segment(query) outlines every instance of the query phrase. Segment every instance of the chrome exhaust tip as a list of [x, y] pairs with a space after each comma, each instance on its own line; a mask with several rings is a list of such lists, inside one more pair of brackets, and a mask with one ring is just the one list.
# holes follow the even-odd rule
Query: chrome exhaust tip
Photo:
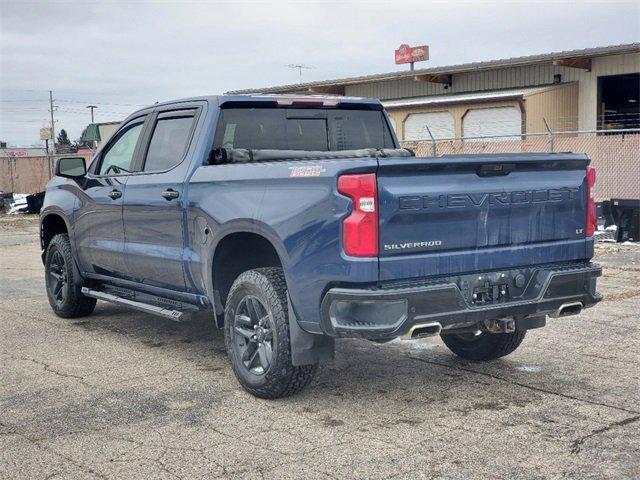
[[554, 313], [550, 315], [552, 318], [556, 318], [580, 314], [583, 307], [582, 302], [572, 302], [570, 303], [562, 304]]
[[437, 322], [431, 322], [427, 323], [424, 323], [413, 325], [406, 334], [401, 337], [402, 339], [407, 340], [413, 340], [427, 337], [432, 336], [439, 335], [442, 329], [441, 323]]

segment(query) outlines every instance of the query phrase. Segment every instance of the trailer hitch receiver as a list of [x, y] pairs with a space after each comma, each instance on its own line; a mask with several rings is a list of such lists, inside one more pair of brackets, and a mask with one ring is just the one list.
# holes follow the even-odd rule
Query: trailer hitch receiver
[[516, 328], [516, 323], [514, 317], [505, 317], [505, 318], [486, 320], [484, 322], [484, 326], [488, 332], [493, 333], [510, 333], [515, 332]]

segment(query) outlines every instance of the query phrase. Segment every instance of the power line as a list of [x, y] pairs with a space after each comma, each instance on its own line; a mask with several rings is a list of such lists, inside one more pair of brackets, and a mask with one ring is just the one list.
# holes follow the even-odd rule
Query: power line
[[[57, 109], [57, 111], [63, 113], [76, 114], [80, 114], [84, 115], [86, 114], [86, 110], [73, 109], [74, 110], [66, 109], [63, 107]], [[125, 111], [105, 110], [101, 109], [101, 113], [115, 115], [127, 115], [132, 112], [130, 111], [132, 110]]]
[[[139, 104], [122, 103], [106, 102], [93, 102], [97, 105], [119, 106], [134, 107], [144, 107], [149, 105]], [[65, 103], [69, 103], [86, 104], [87, 102], [86, 101], [74, 100], [58, 99], [58, 102]]]
[[0, 103], [14, 103], [33, 102], [48, 102], [48, 100], [46, 99], [21, 99], [17, 100], [0, 100]]
[[43, 108], [27, 107], [19, 108], [21, 107], [4, 107], [0, 106], [0, 110], [5, 111], [12, 112], [33, 111], [42, 111], [47, 109], [43, 105]]

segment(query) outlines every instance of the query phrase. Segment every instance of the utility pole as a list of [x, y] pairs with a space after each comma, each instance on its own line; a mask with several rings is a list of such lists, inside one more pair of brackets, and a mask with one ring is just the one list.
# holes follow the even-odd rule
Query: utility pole
[[91, 113], [91, 122], [93, 125], [94, 121], [94, 109], [99, 108], [95, 105], [89, 105], [85, 108], [89, 108]]
[[50, 105], [51, 127], [52, 144], [53, 148], [53, 154], [56, 154], [55, 128], [54, 125], [54, 112], [53, 97], [51, 89], [49, 92], [50, 94]]

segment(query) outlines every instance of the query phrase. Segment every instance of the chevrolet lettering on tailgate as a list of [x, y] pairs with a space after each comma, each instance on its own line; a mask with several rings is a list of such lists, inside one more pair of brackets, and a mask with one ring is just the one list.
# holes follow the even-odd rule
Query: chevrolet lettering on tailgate
[[532, 190], [504, 192], [448, 194], [442, 194], [434, 196], [425, 195], [419, 196], [404, 196], [399, 198], [400, 209], [417, 209], [434, 207], [443, 208], [475, 207], [490, 206], [502, 206], [516, 204], [553, 202], [561, 202], [565, 200], [573, 200], [579, 189], [575, 188], [564, 188], [560, 189], [554, 189]]

